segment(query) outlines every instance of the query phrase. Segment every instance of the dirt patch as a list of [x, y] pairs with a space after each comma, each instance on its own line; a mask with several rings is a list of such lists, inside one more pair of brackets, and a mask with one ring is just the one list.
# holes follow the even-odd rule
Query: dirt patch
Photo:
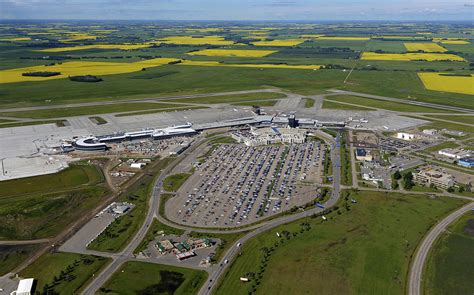
[[465, 233], [466, 233], [471, 236], [474, 236], [474, 219], [469, 219], [466, 224], [466, 225], [464, 229]]

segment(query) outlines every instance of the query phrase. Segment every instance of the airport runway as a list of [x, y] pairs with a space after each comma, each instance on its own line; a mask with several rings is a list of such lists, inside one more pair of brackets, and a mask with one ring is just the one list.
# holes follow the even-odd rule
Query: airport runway
[[409, 277], [409, 295], [420, 295], [422, 282], [423, 269], [430, 250], [437, 239], [445, 230], [449, 225], [460, 217], [467, 212], [474, 209], [474, 202], [471, 202], [450, 214], [446, 218], [441, 221], [427, 234], [422, 242], [418, 248], [411, 266]]

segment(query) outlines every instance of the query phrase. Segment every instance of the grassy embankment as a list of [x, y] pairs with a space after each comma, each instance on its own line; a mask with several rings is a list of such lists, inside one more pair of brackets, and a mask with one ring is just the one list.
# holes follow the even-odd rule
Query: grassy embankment
[[155, 164], [151, 164], [147, 171], [145, 171], [143, 176], [138, 180], [125, 192], [120, 195], [118, 201], [121, 201], [133, 203], [135, 206], [130, 212], [116, 219], [92, 242], [87, 247], [92, 250], [111, 252], [116, 252], [120, 250], [128, 243], [144, 221], [148, 208], [148, 202], [153, 186], [155, 177], [159, 174], [161, 170], [165, 168], [175, 158], [166, 158]]
[[126, 262], [99, 290], [98, 294], [175, 294], [173, 295], [197, 294], [201, 286], [205, 281], [207, 277], [207, 272], [185, 268], [140, 262]]
[[[348, 195], [344, 192], [341, 203], [329, 213], [324, 213], [328, 219], [325, 223], [320, 217], [303, 219], [293, 223], [275, 228], [254, 238], [242, 246], [242, 255], [236, 258], [228, 272], [224, 275], [216, 294], [248, 294], [251, 290], [258, 294], [279, 293], [298, 294], [311, 293], [315, 290], [324, 294], [342, 294], [353, 293], [376, 294], [400, 294], [405, 292], [407, 274], [411, 257], [426, 231], [440, 218], [465, 203], [461, 200], [446, 198], [431, 199], [427, 197], [364, 191], [352, 192]], [[243, 284], [238, 279], [243, 276], [251, 277], [250, 283]], [[359, 202], [353, 205], [350, 201], [352, 197]], [[277, 232], [283, 237], [278, 239]]]
[[424, 293], [436, 295], [439, 294], [472, 294], [474, 291], [474, 282], [472, 279], [474, 276], [474, 255], [472, 255], [474, 247], [474, 213], [468, 212], [450, 226], [439, 238], [435, 243], [430, 253], [427, 261], [423, 283]]

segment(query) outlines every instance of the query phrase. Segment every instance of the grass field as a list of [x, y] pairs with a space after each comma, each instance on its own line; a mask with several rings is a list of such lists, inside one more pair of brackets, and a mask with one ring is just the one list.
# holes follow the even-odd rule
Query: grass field
[[418, 73], [418, 75], [426, 89], [430, 90], [439, 91], [459, 93], [463, 94], [474, 95], [474, 76], [470, 74], [466, 75], [458, 75], [447, 73]]
[[414, 52], [421, 51], [429, 53], [436, 52], [445, 52], [448, 50], [443, 47], [439, 45], [436, 43], [404, 43], [405, 48], [409, 51]]
[[474, 116], [458, 116], [440, 115], [424, 115], [427, 117], [435, 119], [442, 119], [457, 122], [461, 123], [472, 124], [474, 125]]
[[305, 98], [304, 104], [305, 102], [305, 108], [312, 108], [314, 105], [315, 104], [315, 100], [310, 98]]
[[459, 56], [453, 54], [433, 53], [403, 53], [397, 54], [387, 53], [365, 52], [361, 55], [361, 60], [376, 60], [399, 61], [450, 61], [465, 62], [466, 60]]
[[470, 211], [452, 224], [440, 237], [435, 243], [429, 255], [425, 271], [423, 283], [424, 294], [434, 295], [449, 294], [472, 294], [474, 291], [474, 282], [472, 279], [474, 276], [474, 255], [472, 255], [472, 249], [474, 249], [474, 214]]
[[33, 194], [58, 192], [59, 191], [65, 191], [87, 185], [93, 185], [103, 181], [103, 176], [97, 167], [91, 165], [73, 164], [70, 167], [57, 173], [5, 181], [0, 182], [0, 198], [12, 197], [21, 195], [22, 196]]
[[[29, 82], [36, 81], [42, 81], [68, 78], [69, 76], [92, 75], [108, 75], [121, 74], [140, 71], [146, 68], [155, 67], [177, 61], [177, 59], [169, 58], [158, 58], [154, 59], [130, 63], [87, 61], [73, 61], [61, 63], [57, 63], [52, 65], [43, 65], [20, 68], [9, 69], [0, 71], [1, 78], [0, 84], [7, 83]], [[59, 72], [60, 74], [48, 77], [43, 77], [23, 76], [24, 73], [37, 72], [46, 72]]]
[[148, 208], [148, 202], [152, 189], [153, 189], [154, 179], [174, 158], [165, 158], [155, 165], [156, 164], [150, 164], [151, 168], [147, 167], [144, 175], [125, 192], [120, 195], [119, 200], [133, 203], [135, 206], [130, 212], [117, 218], [94, 240], [88, 245], [88, 249], [109, 252], [116, 252], [123, 248], [128, 243], [144, 221]]
[[441, 129], [439, 130], [445, 129], [457, 131], [461, 131], [465, 133], [467, 134], [462, 137], [465, 137], [469, 135], [474, 133], [472, 127], [469, 126], [452, 123], [442, 121], [438, 121], [434, 119], [433, 118], [429, 124], [423, 125], [423, 129]]
[[123, 104], [117, 104], [103, 105], [79, 107], [63, 108], [55, 108], [43, 110], [11, 112], [0, 112], [0, 116], [16, 118], [48, 119], [53, 118], [77, 116], [110, 113], [127, 112], [143, 110], [165, 110], [169, 108], [172, 109], [178, 108], [178, 109], [187, 107], [186, 105], [167, 103], [125, 103]]
[[129, 112], [125, 113], [116, 114], [113, 116], [118, 117], [131, 116], [142, 115], [159, 113], [164, 112], [172, 112], [181, 111], [192, 110], [203, 109], [207, 107], [201, 106], [187, 106], [183, 105], [180, 107], [173, 108], [169, 109], [168, 108], [160, 109], [151, 109], [144, 111]]
[[447, 141], [437, 145], [433, 146], [426, 149], [423, 151], [431, 153], [432, 152], [436, 152], [443, 149], [448, 148], [455, 148], [459, 147], [459, 145], [453, 142]]
[[181, 186], [192, 174], [193, 173], [178, 173], [180, 174], [176, 174], [168, 176], [163, 180], [163, 188], [165, 191], [172, 192], [176, 192]]
[[35, 251], [41, 246], [39, 245], [22, 245], [8, 246], [2, 245], [0, 248], [0, 277], [7, 273], [11, 271], [18, 266], [25, 260]]
[[272, 54], [278, 51], [272, 50], [248, 50], [228, 49], [203, 49], [205, 50], [200, 50], [187, 53], [191, 55], [212, 56], [218, 56], [239, 57], [264, 57], [271, 54]]
[[400, 112], [422, 112], [431, 113], [446, 112], [446, 110], [412, 105], [374, 99], [348, 95], [336, 95], [334, 96], [330, 96], [330, 100], [345, 102], [357, 105], [364, 107], [364, 106], [369, 107], [383, 109]]
[[341, 136], [340, 152], [341, 166], [341, 184], [351, 186], [352, 184], [352, 179], [351, 158], [353, 155], [351, 153], [349, 145], [347, 141], [347, 133], [343, 133]]
[[78, 294], [82, 288], [86, 286], [89, 281], [93, 279], [93, 274], [97, 274], [109, 261], [108, 258], [68, 253], [48, 253], [43, 255], [25, 269], [19, 273], [21, 277], [34, 277], [37, 281], [36, 290], [40, 292], [49, 291], [48, 294]]
[[[344, 193], [342, 203], [331, 213], [326, 215], [329, 221], [323, 222], [321, 218], [308, 218], [275, 228], [252, 239], [242, 246], [242, 255], [237, 257], [218, 288], [216, 294], [246, 294], [254, 289], [256, 294], [312, 294], [316, 290], [321, 294], [401, 294], [405, 292], [407, 274], [411, 255], [428, 229], [440, 218], [465, 203], [461, 200], [445, 198], [430, 199], [426, 197], [363, 191], [348, 195]], [[250, 273], [256, 274], [250, 283], [244, 284], [238, 280], [243, 276], [253, 277]], [[350, 198], [357, 199], [357, 204], [350, 204]], [[277, 232], [283, 237], [278, 239]]]
[[363, 107], [355, 105], [350, 105], [338, 103], [327, 99], [324, 99], [322, 106], [323, 109], [331, 109], [350, 110], [370, 111], [374, 111], [374, 109]]
[[206, 271], [201, 271], [184, 268], [140, 262], [126, 262], [99, 290], [98, 294], [165, 294], [183, 295], [186, 294], [196, 294], [207, 277]]
[[176, 100], [166, 100], [166, 102], [173, 103], [171, 102], [190, 103], [208, 104], [231, 103], [237, 103], [241, 102], [258, 100], [273, 99], [283, 98], [287, 96], [283, 94], [271, 92], [263, 92], [261, 93], [249, 93], [236, 95], [214, 96], [204, 97], [188, 98]]

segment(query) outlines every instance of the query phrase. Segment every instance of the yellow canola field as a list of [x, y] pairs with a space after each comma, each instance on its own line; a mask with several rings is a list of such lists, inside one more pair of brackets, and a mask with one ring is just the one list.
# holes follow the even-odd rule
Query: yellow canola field
[[319, 37], [315, 40], [326, 40], [343, 41], [365, 41], [370, 40], [370, 37], [339, 37], [335, 36], [333, 37]]
[[319, 38], [324, 36], [326, 35], [320, 34], [306, 34], [299, 36], [302, 38]]
[[[42, 81], [56, 79], [67, 78], [68, 76], [85, 75], [106, 75], [121, 74], [140, 71], [144, 68], [155, 67], [179, 60], [172, 58], [157, 58], [154, 59], [131, 63], [104, 62], [78, 61], [65, 62], [61, 64], [57, 64], [50, 66], [45, 66], [43, 65], [4, 70], [0, 71], [0, 83], [9, 83], [33, 81]], [[22, 76], [22, 73], [33, 72], [45, 72], [43, 71], [54, 72], [60, 72], [60, 75], [48, 77], [40, 77]]]
[[199, 61], [183, 60], [182, 62], [177, 65], [195, 66], [218, 67], [235, 67], [258, 68], [271, 68], [294, 69], [316, 70], [322, 67], [318, 65], [298, 65], [276, 64], [229, 64], [221, 63], [214, 61]]
[[203, 49], [205, 50], [201, 50], [187, 53], [190, 55], [211, 56], [237, 57], [263, 57], [274, 53], [278, 51], [274, 50], [245, 50], [223, 49]]
[[234, 43], [233, 41], [225, 40], [225, 38], [220, 36], [205, 36], [201, 37], [183, 36], [171, 36], [158, 40], [159, 42], [168, 44], [185, 45], [233, 45]]
[[443, 47], [439, 45], [436, 43], [404, 43], [405, 48], [409, 51], [421, 51], [419, 50], [426, 52], [445, 52], [448, 50]]
[[470, 44], [470, 42], [461, 40], [441, 40], [443, 41], [439, 41], [439, 43], [450, 45], [463, 45]]
[[417, 61], [421, 60], [432, 61], [456, 61], [465, 62], [465, 59], [459, 56], [451, 54], [433, 53], [406, 53], [398, 54], [386, 53], [364, 52], [362, 55], [361, 60], [371, 60], [394, 61]]
[[426, 89], [430, 90], [447, 92], [451, 92], [463, 94], [474, 95], [474, 75], [466, 76], [452, 76], [452, 73], [449, 74], [445, 73], [418, 73], [419, 77], [423, 83]]
[[433, 41], [436, 42], [443, 44], [454, 45], [461, 45], [470, 44], [470, 42], [468, 42], [466, 38], [433, 38]]
[[145, 44], [98, 44], [92, 45], [74, 46], [66, 47], [50, 48], [39, 50], [36, 51], [41, 52], [56, 52], [75, 51], [79, 50], [98, 49], [112, 49], [127, 50], [131, 50], [143, 48], [147, 48], [153, 45], [152, 43], [149, 43]]
[[280, 40], [262, 41], [252, 42], [253, 45], [258, 46], [296, 46], [306, 41], [303, 39], [284, 39]]
[[61, 42], [71, 42], [85, 40], [96, 40], [97, 38], [97, 36], [92, 35], [85, 33], [79, 33], [75, 34], [69, 34], [68, 38], [59, 40]]
[[29, 37], [17, 37], [13, 38], [0, 38], [0, 41], [29, 41], [32, 39]]

